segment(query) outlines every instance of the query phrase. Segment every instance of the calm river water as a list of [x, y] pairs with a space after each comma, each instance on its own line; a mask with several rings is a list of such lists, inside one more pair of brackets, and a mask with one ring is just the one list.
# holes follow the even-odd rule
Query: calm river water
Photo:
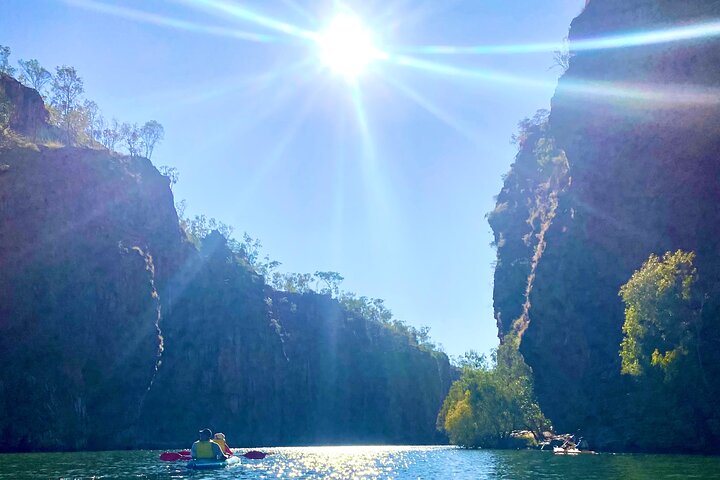
[[541, 451], [519, 451], [465, 450], [449, 447], [355, 446], [339, 447], [265, 448], [274, 453], [263, 460], [243, 460], [241, 464], [218, 471], [208, 472], [187, 471], [183, 462], [170, 463], [158, 461], [159, 451], [135, 451], [33, 454], [0, 454], [0, 479], [197, 479], [214, 478], [226, 479], [322, 478], [341, 479], [358, 478], [367, 479], [384, 478], [411, 479], [683, 479], [699, 479], [720, 478], [720, 457], [652, 455], [620, 455], [606, 454], [569, 457]]

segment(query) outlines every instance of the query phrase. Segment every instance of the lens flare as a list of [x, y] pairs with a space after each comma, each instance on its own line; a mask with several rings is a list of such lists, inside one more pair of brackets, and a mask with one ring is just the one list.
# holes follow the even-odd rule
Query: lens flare
[[235, 29], [197, 23], [121, 6], [108, 4], [92, 0], [64, 0], [70, 5], [92, 11], [144, 23], [202, 34], [221, 36], [240, 40], [256, 42], [269, 42], [277, 40], [273, 35], [251, 32]]
[[350, 78], [354, 78], [364, 71], [367, 66], [378, 57], [378, 51], [375, 47], [372, 36], [364, 27], [357, 17], [347, 14], [340, 14], [333, 19], [325, 30], [319, 34], [317, 41], [320, 48], [320, 55], [323, 63], [335, 73]]
[[620, 33], [590, 38], [573, 39], [568, 45], [563, 42], [549, 42], [518, 44], [494, 45], [457, 46], [447, 45], [436, 45], [409, 47], [395, 49], [395, 53], [408, 53], [428, 55], [497, 55], [526, 54], [561, 51], [567, 48], [572, 52], [617, 49], [679, 42], [720, 36], [720, 22], [712, 22], [672, 27], [665, 29]]

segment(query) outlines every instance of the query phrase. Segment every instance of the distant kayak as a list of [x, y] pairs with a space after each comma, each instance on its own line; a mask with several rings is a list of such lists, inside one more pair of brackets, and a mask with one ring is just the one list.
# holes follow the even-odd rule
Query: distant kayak
[[553, 453], [558, 454], [577, 454], [581, 453], [580, 449], [574, 448], [553, 447]]
[[583, 454], [594, 454], [597, 452], [586, 450], [580, 450], [576, 448], [569, 448], [557, 447], [553, 447], [553, 453], [556, 454], [574, 455]]
[[199, 470], [204, 470], [219, 469], [234, 465], [240, 463], [240, 458], [236, 456], [232, 456], [224, 460], [208, 459], [204, 459], [190, 460], [186, 465], [188, 469]]

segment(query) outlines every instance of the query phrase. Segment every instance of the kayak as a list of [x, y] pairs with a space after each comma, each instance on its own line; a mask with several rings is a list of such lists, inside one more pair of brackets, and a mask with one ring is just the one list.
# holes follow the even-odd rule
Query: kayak
[[240, 458], [236, 456], [232, 456], [224, 460], [208, 459], [203, 459], [191, 460], [186, 464], [187, 469], [202, 470], [218, 469], [223, 468], [240, 463]]
[[586, 450], [580, 450], [576, 448], [570, 448], [566, 449], [561, 447], [553, 447], [553, 453], [556, 454], [565, 454], [569, 455], [586, 454], [594, 454], [597, 452]]
[[[184, 450], [177, 452], [164, 452], [160, 454], [159, 459], [162, 461], [172, 462], [177, 461], [188, 461], [192, 459], [191, 454], [189, 450]], [[261, 460], [265, 458], [268, 454], [268, 453], [255, 450], [251, 450], [241, 455], [239, 454], [237, 455], [253, 460]]]
[[553, 447], [553, 453], [558, 454], [578, 454], [582, 452], [578, 449], [574, 448]]

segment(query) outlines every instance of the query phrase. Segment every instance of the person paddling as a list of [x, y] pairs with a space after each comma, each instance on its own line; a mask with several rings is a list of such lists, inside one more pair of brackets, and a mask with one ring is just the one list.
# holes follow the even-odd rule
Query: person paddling
[[224, 453], [231, 456], [233, 455], [233, 453], [228, 445], [227, 445], [225, 437], [226, 436], [222, 433], [216, 433], [213, 438], [213, 441], [219, 445]]
[[194, 460], [201, 459], [209, 459], [224, 460], [228, 457], [218, 443], [211, 440], [213, 435], [211, 429], [206, 428], [199, 431], [199, 440], [193, 443], [191, 450], [191, 455]]

